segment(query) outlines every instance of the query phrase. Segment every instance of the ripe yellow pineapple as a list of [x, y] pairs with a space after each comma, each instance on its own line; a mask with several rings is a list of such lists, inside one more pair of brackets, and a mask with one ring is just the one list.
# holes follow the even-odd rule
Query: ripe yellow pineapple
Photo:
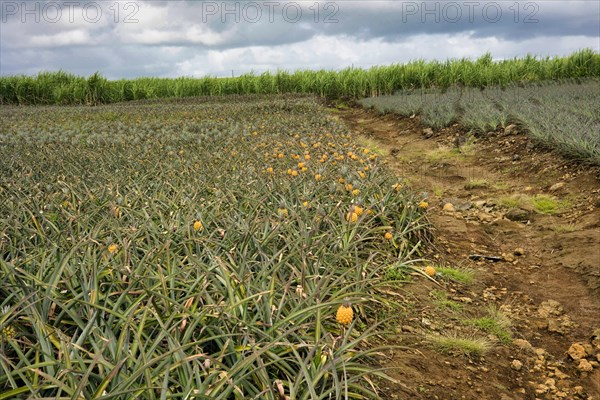
[[362, 207], [358, 205], [353, 205], [350, 211], [356, 214], [360, 217], [363, 213], [364, 211], [363, 207]]
[[348, 212], [346, 216], [346, 220], [353, 223], [357, 222], [359, 217], [357, 213], [353, 212]]
[[343, 303], [338, 309], [336, 315], [336, 319], [339, 324], [344, 325], [348, 325], [352, 322], [353, 318], [353, 310], [350, 304], [348, 303]]
[[428, 276], [433, 277], [437, 274], [436, 269], [432, 266], [429, 265], [424, 268], [424, 271]]

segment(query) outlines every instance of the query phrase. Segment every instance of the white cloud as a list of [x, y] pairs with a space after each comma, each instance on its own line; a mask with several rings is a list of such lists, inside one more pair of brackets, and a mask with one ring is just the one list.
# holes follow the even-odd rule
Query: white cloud
[[89, 31], [81, 29], [75, 29], [77, 30], [72, 30], [49, 35], [35, 35], [27, 38], [27, 47], [57, 47], [79, 45], [92, 45], [96, 43], [96, 40], [91, 39]]
[[[133, 2], [102, 2], [102, 18], [96, 23], [88, 23], [81, 17], [82, 7], [74, 8], [75, 21], [69, 21], [66, 12], [58, 23], [23, 23], [17, 15], [0, 25], [0, 74], [12, 74], [61, 69], [87, 75], [99, 70], [108, 77], [117, 78], [153, 74], [158, 76], [205, 75], [230, 76], [232, 68], [235, 74], [281, 69], [339, 69], [353, 65], [362, 67], [410, 61], [418, 58], [443, 60], [447, 58], [477, 57], [489, 50], [495, 58], [510, 58], [530, 53], [542, 55], [565, 55], [586, 46], [600, 51], [597, 34], [600, 24], [596, 16], [600, 7], [598, 2], [575, 1], [561, 2], [539, 1], [538, 24], [514, 23], [510, 14], [500, 23], [424, 24], [418, 19], [404, 23], [402, 19], [402, 2], [379, 1], [359, 2], [339, 2], [338, 23], [330, 24], [323, 23], [325, 2], [320, 2], [320, 18], [317, 24], [313, 20], [312, 2], [302, 3], [306, 18], [297, 23], [286, 22], [282, 16], [280, 3], [274, 22], [269, 22], [266, 12], [258, 23], [234, 22], [222, 23], [219, 15], [203, 16], [201, 3], [187, 1], [157, 2], [139, 1]], [[127, 16], [136, 19], [136, 23], [124, 23]], [[132, 3], [140, 7], [125, 9], [125, 5]], [[421, 6], [421, 2], [409, 2]], [[115, 14], [116, 5], [120, 13]]]
[[510, 58], [530, 53], [542, 56], [553, 55], [566, 55], [582, 47], [594, 47], [594, 38], [582, 37], [566, 37], [548, 41], [546, 38], [535, 38], [521, 42], [502, 40], [494, 37], [484, 38], [473, 38], [468, 33], [456, 35], [418, 35], [402, 42], [395, 43], [385, 42], [379, 39], [360, 41], [348, 36], [316, 36], [307, 41], [290, 45], [271, 46], [267, 47], [256, 46], [218, 51], [214, 50], [206, 51], [177, 63], [174, 75], [202, 76], [209, 73], [220, 76], [229, 76], [233, 68], [235, 75], [251, 72], [260, 73], [268, 70], [274, 71], [278, 68], [287, 70], [324, 68], [329, 69], [341, 69], [352, 66], [368, 68], [372, 66], [406, 62], [414, 59], [443, 60], [450, 58], [476, 58], [489, 51], [497, 58]]

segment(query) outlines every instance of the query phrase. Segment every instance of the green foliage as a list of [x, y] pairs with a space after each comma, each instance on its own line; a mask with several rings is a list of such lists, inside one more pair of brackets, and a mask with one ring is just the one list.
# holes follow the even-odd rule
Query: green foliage
[[460, 311], [464, 308], [462, 304], [452, 300], [448, 299], [448, 296], [446, 292], [438, 290], [433, 290], [430, 294], [433, 298], [436, 306], [456, 312]]
[[462, 355], [469, 357], [480, 357], [490, 350], [492, 346], [491, 342], [486, 337], [468, 336], [454, 332], [452, 333], [445, 333], [433, 335], [429, 335], [427, 338], [434, 348], [445, 354]]
[[563, 210], [569, 206], [569, 202], [565, 200], [560, 200], [553, 196], [545, 195], [540, 194], [532, 197], [531, 201], [536, 211], [543, 214], [555, 214]]
[[470, 319], [463, 321], [466, 325], [470, 325], [495, 336], [504, 344], [508, 344], [512, 342], [512, 334], [510, 330], [511, 322], [507, 316], [499, 310], [494, 307], [490, 307], [486, 316], [480, 317], [481, 318]]
[[488, 87], [483, 90], [470, 88], [454, 88], [444, 91], [430, 91], [425, 94], [403, 92], [396, 95], [362, 99], [358, 102], [364, 106], [373, 107], [383, 112], [393, 112], [403, 115], [421, 114], [423, 123], [437, 130], [457, 121], [477, 135], [490, 131], [498, 131], [512, 123], [522, 126], [536, 143], [559, 152], [568, 157], [589, 164], [600, 165], [600, 93], [597, 79], [579, 79], [559, 82], [539, 82], [535, 84], [511, 84], [506, 87]]
[[[457, 85], [469, 87], [505, 86], [514, 82], [537, 82], [546, 80], [600, 76], [600, 55], [591, 49], [583, 49], [567, 57], [541, 58], [531, 56], [497, 61], [488, 53], [476, 60], [454, 59], [445, 62], [416, 60], [408, 63], [373, 67], [366, 70], [358, 68], [347, 68], [339, 71], [325, 70], [312, 71], [302, 70], [291, 73], [280, 69], [274, 73], [266, 72], [260, 75], [246, 74], [231, 78], [204, 77], [200, 78], [182, 77], [174, 79], [160, 78], [143, 78], [108, 81], [97, 73], [88, 79], [63, 72], [43, 72], [34, 77], [28, 76], [10, 76], [0, 77], [0, 104], [94, 104], [146, 99], [177, 97], [264, 94], [299, 93], [312, 94], [333, 99], [345, 97], [354, 99], [392, 94], [400, 90], [439, 88], [445, 89]], [[451, 120], [449, 110], [444, 109], [445, 116], [437, 122], [441, 126]]]
[[449, 267], [437, 266], [436, 268], [438, 273], [444, 278], [455, 282], [467, 285], [473, 283], [475, 276], [475, 270], [468, 268], [455, 268]]
[[[371, 365], [382, 311], [391, 306], [376, 290], [385, 283], [387, 265], [408, 263], [427, 239], [425, 218], [412, 194], [392, 188], [397, 179], [373, 153], [352, 142], [345, 126], [329, 118], [316, 99], [290, 96], [204, 99], [149, 101], [97, 107], [0, 107], [1, 132], [0, 151], [0, 290], [0, 398], [129, 398], [278, 399], [280, 387], [292, 399], [341, 398], [346, 391], [353, 398], [377, 398], [368, 375], [386, 376]], [[335, 321], [335, 309], [346, 300], [355, 305], [355, 322], [343, 331]], [[364, 211], [355, 222], [347, 221], [347, 212], [359, 203]], [[99, 88], [107, 82], [97, 77], [89, 80], [89, 88]], [[388, 230], [395, 231], [394, 246], [381, 237]], [[342, 177], [360, 191], [354, 193], [338, 182]], [[297, 176], [288, 175], [288, 169], [298, 170]], [[92, 102], [103, 98], [91, 95]]]

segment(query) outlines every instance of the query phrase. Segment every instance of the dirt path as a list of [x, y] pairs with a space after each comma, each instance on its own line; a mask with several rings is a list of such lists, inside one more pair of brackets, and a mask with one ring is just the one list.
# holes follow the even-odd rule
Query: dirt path
[[[344, 121], [361, 140], [373, 141], [387, 156], [389, 164], [415, 190], [427, 196], [429, 218], [434, 228], [436, 249], [428, 257], [438, 265], [476, 269], [475, 283], [462, 284], [440, 279], [439, 286], [418, 276], [404, 288], [411, 303], [399, 322], [397, 344], [403, 346], [382, 362], [383, 366], [393, 368], [389, 374], [404, 384], [387, 388], [384, 398], [462, 399], [600, 399], [600, 170], [572, 166], [553, 154], [534, 148], [516, 126], [508, 127], [505, 131], [489, 133], [474, 143], [455, 141], [466, 134], [457, 125], [438, 132], [425, 131], [416, 118], [401, 118], [391, 115], [384, 116], [359, 108], [332, 109], [332, 114]], [[431, 349], [427, 335], [455, 330], [460, 334], [465, 333], [464, 318], [482, 315], [487, 310], [499, 310], [511, 320], [512, 342], [498, 342], [482, 357], [443, 355]], [[468, 257], [475, 254], [502, 257], [501, 261], [473, 260]], [[559, 207], [554, 213], [544, 214], [553, 207]], [[440, 296], [449, 302], [440, 302]]]

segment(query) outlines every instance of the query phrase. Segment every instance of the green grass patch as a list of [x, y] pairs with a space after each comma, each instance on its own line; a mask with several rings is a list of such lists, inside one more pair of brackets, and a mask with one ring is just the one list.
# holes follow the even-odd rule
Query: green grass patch
[[489, 186], [489, 182], [487, 180], [483, 179], [470, 179], [464, 186], [465, 190], [481, 189], [490, 187]]
[[512, 334], [510, 330], [511, 324], [511, 320], [502, 312], [493, 306], [488, 309], [487, 315], [479, 318], [467, 319], [462, 322], [466, 325], [473, 326], [485, 332], [496, 336], [501, 343], [508, 344], [512, 342]]
[[475, 276], [475, 270], [468, 268], [439, 267], [436, 267], [437, 272], [444, 278], [455, 282], [467, 285], [473, 283]]
[[430, 296], [433, 297], [433, 302], [437, 307], [455, 312], [463, 311], [463, 304], [449, 299], [447, 293], [443, 291], [439, 290], [434, 290], [430, 292]]
[[425, 160], [430, 163], [438, 163], [442, 161], [449, 160], [455, 160], [463, 157], [464, 153], [460, 152], [457, 148], [453, 148], [444, 146], [441, 146], [436, 149], [432, 150], [425, 153]]
[[558, 224], [551, 227], [551, 229], [557, 233], [569, 233], [577, 231], [581, 229], [581, 225], [576, 223], [569, 223], [565, 224]]
[[500, 181], [496, 182], [495, 182], [490, 186], [493, 188], [497, 190], [506, 190], [510, 188], [511, 186], [508, 182]]
[[426, 338], [436, 350], [444, 354], [459, 355], [463, 355], [469, 357], [481, 357], [492, 348], [492, 343], [485, 337], [462, 335], [455, 332], [436, 335], [428, 335]]
[[570, 203], [566, 200], [562, 200], [555, 198], [557, 197], [542, 194], [538, 194], [531, 198], [531, 202], [533, 206], [536, 211], [542, 214], [555, 214], [563, 211], [569, 207]]
[[376, 140], [363, 136], [359, 136], [356, 140], [360, 145], [367, 149], [371, 152], [380, 156], [385, 156], [389, 155], [389, 151], [385, 148], [381, 148]]
[[538, 194], [533, 196], [521, 194], [511, 194], [513, 195], [503, 196], [498, 199], [499, 204], [507, 208], [519, 208], [533, 210], [538, 213], [551, 215], [559, 213], [570, 207], [570, 202], [567, 200], [562, 200], [550, 195], [542, 194]]
[[506, 196], [501, 196], [498, 200], [499, 204], [507, 208], [523, 208], [531, 205], [530, 196], [519, 194], [513, 194]]

